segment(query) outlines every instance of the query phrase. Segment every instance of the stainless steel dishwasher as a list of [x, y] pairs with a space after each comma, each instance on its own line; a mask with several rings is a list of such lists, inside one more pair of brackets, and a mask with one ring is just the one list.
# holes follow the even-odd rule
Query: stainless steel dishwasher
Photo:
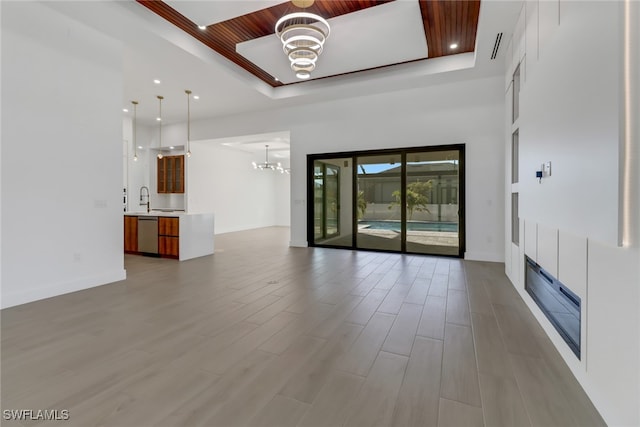
[[158, 254], [158, 216], [138, 216], [138, 251], [147, 254]]

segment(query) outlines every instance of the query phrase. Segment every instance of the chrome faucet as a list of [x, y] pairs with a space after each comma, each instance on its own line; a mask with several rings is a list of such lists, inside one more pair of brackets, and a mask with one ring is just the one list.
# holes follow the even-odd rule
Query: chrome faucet
[[[150, 211], [150, 195], [148, 187], [144, 186], [143, 185], [140, 189], [140, 205], [142, 206], [146, 204], [148, 214]], [[143, 190], [146, 190], [146, 195], [145, 193]]]

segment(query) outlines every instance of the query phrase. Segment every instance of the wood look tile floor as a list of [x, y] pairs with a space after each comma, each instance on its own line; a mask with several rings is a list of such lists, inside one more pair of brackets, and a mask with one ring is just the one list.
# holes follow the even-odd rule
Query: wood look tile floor
[[69, 421], [3, 421], [2, 425], [124, 426], [453, 426], [558, 427], [606, 425], [504, 274], [504, 265], [444, 258], [328, 249], [288, 247], [289, 229], [274, 227], [216, 236], [216, 255], [183, 262], [126, 255], [127, 280], [1, 311], [1, 365], [2, 409], [68, 409]]

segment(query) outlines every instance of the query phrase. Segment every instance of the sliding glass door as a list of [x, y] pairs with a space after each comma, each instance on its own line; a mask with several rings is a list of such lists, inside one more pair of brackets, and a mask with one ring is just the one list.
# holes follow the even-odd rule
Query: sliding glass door
[[330, 155], [309, 155], [310, 181], [309, 194], [315, 202], [309, 208], [309, 242], [311, 246], [321, 246], [462, 257], [464, 249], [464, 145], [343, 153], [334, 158]]
[[320, 244], [351, 247], [352, 243], [352, 211], [351, 206], [352, 190], [351, 167], [350, 169], [351, 159], [336, 159], [326, 159], [313, 161], [313, 226], [314, 242]]
[[459, 252], [459, 184], [459, 164], [460, 156], [458, 150], [445, 150], [408, 153], [406, 164], [406, 186], [405, 184], [407, 225], [406, 244], [406, 252], [456, 256]]
[[357, 177], [357, 192], [358, 196], [357, 205], [358, 210], [357, 225], [356, 247], [362, 249], [373, 249], [391, 251], [402, 251], [402, 240], [401, 177], [402, 163], [400, 154], [390, 154], [388, 155], [368, 155], [356, 157]]

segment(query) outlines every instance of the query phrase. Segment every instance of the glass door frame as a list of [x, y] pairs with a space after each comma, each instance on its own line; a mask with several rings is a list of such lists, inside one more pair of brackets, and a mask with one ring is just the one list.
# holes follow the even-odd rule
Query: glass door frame
[[[455, 150], [459, 152], [458, 169], [458, 255], [433, 254], [432, 256], [463, 258], [466, 248], [466, 223], [465, 218], [466, 170], [465, 144], [443, 145], [397, 148], [387, 149], [356, 151], [312, 154], [307, 154], [307, 215], [307, 239], [309, 247], [322, 247], [353, 250], [361, 250], [423, 255], [430, 256], [429, 254], [411, 252], [407, 251], [406, 208], [406, 204], [407, 164], [406, 160], [409, 153], [424, 152], [450, 151]], [[357, 172], [357, 158], [372, 155], [401, 155], [401, 207], [401, 251], [394, 251], [371, 249], [362, 249], [357, 247], [356, 240], [358, 223], [357, 198], [358, 191]], [[316, 160], [338, 159], [350, 158], [352, 162], [352, 229], [352, 246], [339, 246], [315, 242], [314, 225], [314, 165]]]
[[[406, 250], [406, 209], [403, 208], [406, 206], [406, 191], [402, 190], [406, 188], [406, 152], [395, 150], [382, 153], [391, 157], [400, 156], [400, 181], [399, 185], [400, 193], [400, 250], [388, 249], [377, 249], [358, 245], [358, 236], [359, 232], [358, 228], [357, 213], [355, 218], [352, 218], [352, 232], [354, 236], [353, 249], [358, 250], [373, 250], [386, 251], [396, 253], [407, 253]], [[358, 159], [369, 157], [379, 157], [379, 152], [372, 154], [363, 154], [359, 152], [352, 157], [353, 163], [353, 194], [357, 194], [359, 186], [358, 177], [358, 167], [362, 165], [367, 165], [364, 163], [359, 163]]]
[[[340, 226], [340, 170], [339, 166], [323, 163], [321, 169], [322, 191], [323, 206], [322, 211], [322, 239], [327, 239], [335, 236], [339, 234]], [[328, 211], [329, 207], [327, 203], [327, 169], [335, 170], [336, 174], [335, 175], [337, 184], [336, 189], [336, 207], [337, 211], [336, 218], [336, 232], [332, 234], [328, 234], [329, 225], [328, 224]], [[314, 166], [314, 185], [317, 178], [315, 174], [315, 163]], [[314, 192], [313, 204], [315, 209], [315, 194]], [[315, 238], [315, 229], [314, 231], [314, 240]], [[315, 214], [314, 216], [314, 223], [315, 221]]]

